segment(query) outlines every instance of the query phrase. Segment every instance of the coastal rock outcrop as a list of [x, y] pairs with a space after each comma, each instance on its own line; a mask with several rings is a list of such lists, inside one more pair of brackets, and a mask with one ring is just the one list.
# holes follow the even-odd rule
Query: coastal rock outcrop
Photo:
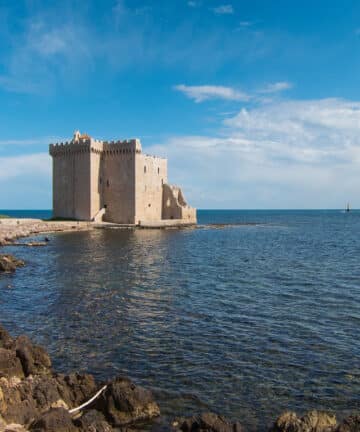
[[[58, 374], [51, 369], [51, 361], [49, 356], [43, 348], [32, 343], [28, 337], [22, 336], [13, 339], [4, 328], [0, 327], [0, 432], [21, 430], [35, 432], [111, 432], [116, 427], [133, 424], [139, 421], [147, 421], [160, 414], [159, 408], [152, 396], [151, 392], [133, 384], [129, 379], [121, 377], [109, 382], [104, 388], [97, 383], [92, 375], [75, 373], [69, 374]], [[95, 395], [99, 396], [83, 410], [76, 410], [73, 415], [71, 409], [78, 407], [92, 399]]]
[[0, 325], [0, 348], [5, 348], [10, 349], [13, 344], [13, 340], [12, 338], [6, 330]]
[[103, 414], [97, 410], [91, 409], [82, 415], [79, 419], [74, 421], [76, 425], [80, 430], [82, 432], [111, 432], [114, 430], [106, 420]]
[[7, 255], [0, 255], [0, 272], [4, 272], [9, 273], [15, 272], [16, 268], [24, 266], [24, 261], [20, 260], [9, 254], [5, 254]]
[[67, 409], [61, 408], [52, 408], [46, 412], [41, 415], [38, 419], [34, 421], [30, 427], [30, 432], [77, 432], [78, 429], [76, 427], [73, 423], [71, 417]]
[[118, 377], [108, 385], [97, 401], [96, 408], [102, 412], [110, 423], [118, 427], [127, 425], [138, 421], [149, 420], [160, 415], [160, 410], [153, 397], [150, 391], [142, 388], [133, 384], [128, 378]]
[[178, 431], [187, 432], [243, 432], [243, 429], [240, 423], [230, 423], [224, 418], [216, 414], [212, 413], [203, 413], [203, 414], [189, 418], [176, 420], [173, 425]]
[[360, 415], [353, 415], [344, 419], [341, 424], [337, 427], [336, 432], [359, 432], [360, 430]]
[[296, 413], [288, 411], [280, 415], [275, 422], [270, 432], [329, 432], [334, 430], [337, 425], [337, 423], [335, 415], [321, 411], [313, 410], [307, 413], [302, 417], [299, 418]]
[[30, 340], [27, 336], [22, 335], [17, 338], [15, 342], [15, 348], [17, 357], [20, 359], [25, 375], [26, 376], [38, 374], [49, 374], [51, 371], [51, 361], [49, 356], [45, 350], [41, 347], [37, 345], [32, 344]]
[[24, 372], [22, 367], [21, 362], [14, 351], [8, 349], [0, 348], [0, 378], [9, 378], [13, 377], [24, 378]]

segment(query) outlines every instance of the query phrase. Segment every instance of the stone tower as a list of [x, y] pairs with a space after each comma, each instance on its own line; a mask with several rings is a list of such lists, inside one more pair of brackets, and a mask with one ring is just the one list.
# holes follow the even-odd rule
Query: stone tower
[[71, 142], [51, 144], [49, 150], [50, 154], [53, 158], [53, 212], [55, 217], [83, 220], [98, 220], [100, 214], [102, 220], [122, 224], [140, 225], [153, 224], [167, 225], [172, 224], [191, 224], [196, 223], [196, 210], [188, 206], [180, 188], [167, 184], [167, 160], [143, 154], [139, 139], [111, 142], [96, 140], [85, 134], [76, 131]]

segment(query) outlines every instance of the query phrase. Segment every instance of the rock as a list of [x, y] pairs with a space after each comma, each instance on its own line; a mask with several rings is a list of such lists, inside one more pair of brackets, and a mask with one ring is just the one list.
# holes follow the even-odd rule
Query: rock
[[240, 424], [236, 423], [232, 424], [222, 417], [213, 413], [203, 413], [203, 414], [186, 419], [179, 420], [174, 423], [175, 426], [179, 425], [178, 426], [181, 431], [186, 432], [241, 432], [242, 428]]
[[18, 266], [19, 267], [24, 266], [24, 261], [17, 259], [11, 255], [0, 255], [0, 272], [14, 272]]
[[160, 415], [160, 411], [158, 406], [154, 400], [151, 392], [133, 384], [129, 379], [120, 377], [108, 384], [108, 386], [95, 403], [95, 407], [104, 413], [105, 417], [113, 426], [124, 426], [134, 422], [148, 420]]
[[33, 345], [30, 340], [27, 336], [22, 335], [17, 338], [15, 342], [16, 355], [20, 359], [25, 375], [26, 376], [38, 374], [49, 374], [51, 371], [51, 361], [49, 356], [45, 350], [41, 347], [37, 345]]
[[33, 421], [38, 414], [37, 406], [32, 397], [32, 382], [26, 379], [19, 381], [8, 380], [4, 378], [0, 378], [0, 414], [7, 423], [16, 423], [26, 425]]
[[16, 356], [15, 352], [11, 350], [3, 348], [0, 348], [0, 377], [9, 378], [15, 376], [23, 379], [24, 375], [22, 367], [20, 360]]
[[55, 408], [48, 411], [41, 415], [38, 419], [34, 421], [30, 427], [30, 432], [75, 432], [78, 430], [74, 425], [72, 421], [71, 417], [68, 411], [63, 408]]
[[310, 411], [301, 419], [304, 424], [307, 425], [308, 430], [316, 432], [329, 431], [334, 429], [337, 424], [335, 415], [321, 411], [313, 410]]
[[7, 425], [5, 421], [0, 414], [0, 430], [1, 432], [5, 430], [6, 425]]
[[90, 410], [77, 420], [75, 422], [76, 426], [83, 432], [113, 432], [113, 429], [105, 419], [103, 414], [96, 410]]
[[75, 373], [68, 375], [64, 375], [60, 374], [56, 375], [56, 379], [59, 393], [61, 397], [61, 399], [65, 401], [69, 407], [73, 408], [78, 406], [88, 400], [98, 391], [98, 387], [93, 376], [89, 374], [82, 374]]
[[360, 415], [353, 415], [344, 419], [341, 424], [337, 427], [336, 432], [360, 432]]
[[12, 423], [14, 424], [9, 424], [5, 426], [4, 432], [28, 432], [23, 426], [19, 424], [16, 424]]
[[282, 413], [276, 420], [271, 430], [271, 432], [293, 432], [300, 431], [301, 429], [300, 424], [300, 420], [294, 412], [287, 411], [287, 412]]
[[40, 413], [46, 411], [52, 407], [63, 407], [67, 408], [66, 403], [62, 400], [57, 387], [58, 385], [55, 378], [44, 375], [29, 377], [19, 381], [1, 379], [0, 384], [0, 391], [2, 395], [0, 398], [0, 413], [8, 423], [13, 422], [20, 423], [26, 425], [30, 423], [39, 416]]
[[13, 340], [7, 331], [1, 326], [0, 327], [0, 348], [4, 348], [8, 349], [12, 348], [14, 340], [13, 342]]
[[34, 379], [32, 389], [32, 397], [36, 405], [37, 409], [41, 412], [45, 411], [51, 408], [63, 408], [68, 409], [69, 405], [63, 400], [63, 396], [60, 390], [58, 382], [56, 378], [43, 375]]
[[276, 421], [273, 426], [271, 430], [273, 432], [329, 432], [335, 429], [337, 423], [335, 415], [320, 411], [314, 410], [307, 413], [301, 418], [297, 417], [296, 413], [292, 412], [286, 412], [281, 415]]
[[30, 423], [42, 413], [52, 408], [61, 408], [70, 409], [78, 406], [90, 398], [96, 393], [97, 389], [94, 379], [91, 375], [72, 374], [68, 376], [60, 375], [42, 375], [30, 376], [22, 380], [12, 381], [4, 378], [0, 379], [0, 413], [7, 422], [21, 423], [26, 425]]

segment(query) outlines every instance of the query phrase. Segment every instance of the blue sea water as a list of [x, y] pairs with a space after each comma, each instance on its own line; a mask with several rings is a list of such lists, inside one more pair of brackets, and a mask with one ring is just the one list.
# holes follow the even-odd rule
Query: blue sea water
[[6, 210], [0, 210], [0, 215], [6, 215], [10, 217], [17, 218], [27, 218], [46, 219], [50, 219], [52, 216], [52, 210], [8, 210], [4, 209]]
[[119, 374], [129, 375], [138, 383], [152, 388], [164, 414], [170, 418], [177, 414], [185, 415], [208, 410], [216, 411], [241, 422], [250, 430], [265, 430], [278, 414], [289, 408], [300, 413], [312, 408], [332, 410], [340, 417], [360, 409], [360, 348], [359, 337], [360, 315], [360, 211], [271, 211], [201, 210], [198, 214], [200, 228], [173, 230], [97, 230], [90, 232], [53, 234], [46, 248], [11, 248], [11, 253], [25, 260], [27, 265], [14, 274], [0, 276], [0, 320], [13, 334], [26, 333], [49, 349], [57, 369], [62, 371], [79, 370], [93, 372], [100, 380]]

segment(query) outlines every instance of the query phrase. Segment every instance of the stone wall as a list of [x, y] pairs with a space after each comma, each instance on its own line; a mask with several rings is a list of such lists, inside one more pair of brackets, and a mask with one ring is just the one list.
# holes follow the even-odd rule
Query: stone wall
[[101, 157], [103, 149], [103, 143], [91, 139], [90, 158], [90, 220], [92, 220], [102, 207], [102, 195], [101, 186], [99, 181], [101, 172]]
[[167, 184], [163, 184], [163, 195], [162, 202], [163, 200], [162, 217], [163, 220], [179, 219], [183, 219], [191, 223], [196, 223], [196, 209], [191, 207], [187, 204], [181, 189], [179, 187]]
[[167, 160], [160, 158], [137, 153], [135, 166], [136, 174], [136, 223], [140, 223], [146, 221], [157, 221], [161, 220], [162, 210], [162, 185], [167, 182]]
[[90, 153], [85, 152], [83, 153], [71, 153], [59, 155], [53, 158], [53, 209], [54, 217], [71, 218], [82, 220], [87, 220], [91, 219], [90, 199]]
[[131, 153], [112, 153], [114, 154], [103, 155], [101, 175], [100, 181], [102, 189], [102, 203], [106, 210], [104, 217], [105, 221], [127, 224], [135, 224], [135, 154]]

